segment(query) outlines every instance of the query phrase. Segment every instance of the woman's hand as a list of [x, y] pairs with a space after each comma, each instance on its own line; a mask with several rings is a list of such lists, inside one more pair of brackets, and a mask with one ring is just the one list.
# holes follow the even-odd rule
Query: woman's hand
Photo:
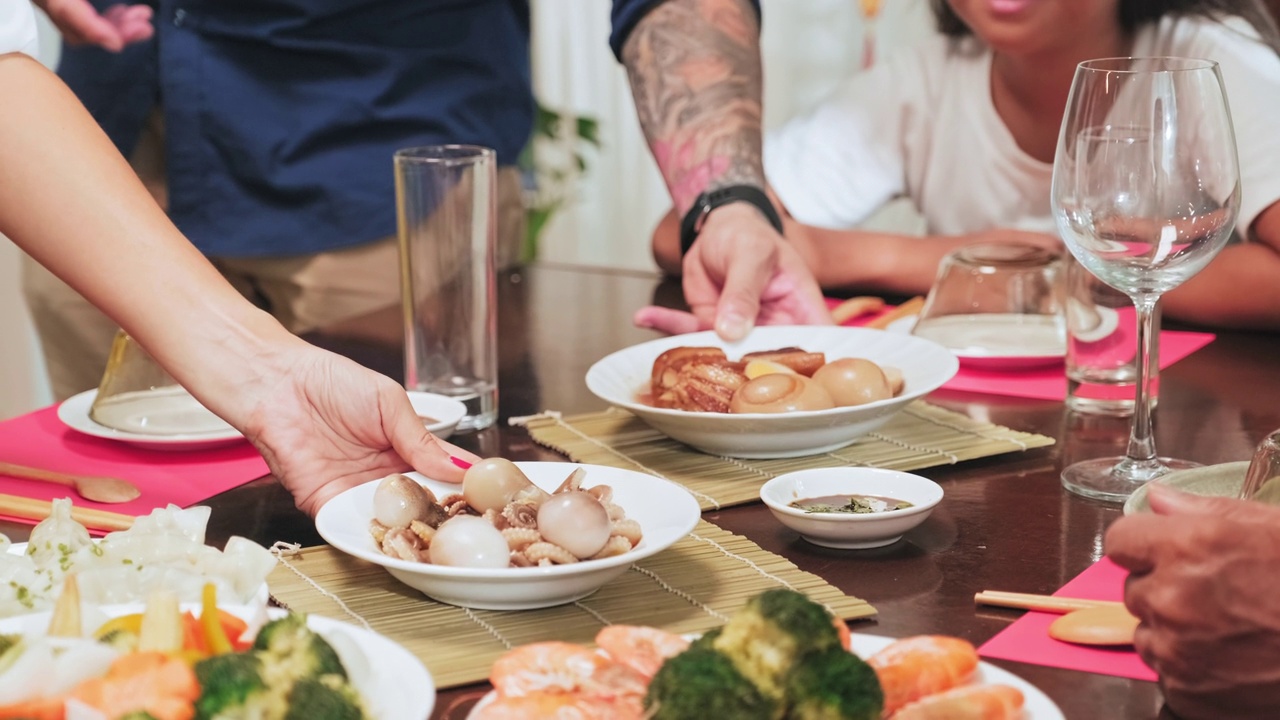
[[278, 479], [292, 493], [299, 508], [313, 516], [325, 502], [346, 489], [395, 472], [415, 469], [438, 480], [460, 482], [464, 471], [452, 462], [451, 455], [472, 463], [477, 457], [431, 435], [414, 411], [404, 389], [390, 379], [334, 354], [300, 342], [270, 363], [284, 372], [258, 374], [259, 390], [241, 393], [232, 403], [245, 406], [227, 413], [229, 422], [241, 429], [259, 450]]

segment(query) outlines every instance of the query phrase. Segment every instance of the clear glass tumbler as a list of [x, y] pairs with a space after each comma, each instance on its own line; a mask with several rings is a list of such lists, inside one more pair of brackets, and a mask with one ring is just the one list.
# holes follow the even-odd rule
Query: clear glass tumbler
[[463, 402], [468, 410], [457, 427], [461, 431], [491, 426], [497, 418], [498, 384], [495, 259], [496, 229], [496, 153], [490, 148], [462, 145], [445, 145], [402, 149], [394, 154], [402, 295], [405, 329], [405, 384], [408, 389], [444, 395]]

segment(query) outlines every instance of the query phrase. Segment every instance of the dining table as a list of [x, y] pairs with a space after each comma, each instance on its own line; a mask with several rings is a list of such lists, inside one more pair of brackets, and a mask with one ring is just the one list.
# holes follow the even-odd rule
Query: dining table
[[[975, 606], [974, 593], [990, 589], [1049, 595], [1104, 556], [1104, 532], [1122, 513], [1121, 507], [1076, 496], [1063, 488], [1058, 474], [1065, 463], [1125, 452], [1130, 419], [1070, 413], [1061, 402], [942, 390], [927, 395], [927, 402], [971, 418], [1055, 439], [1052, 445], [916, 471], [940, 484], [946, 496], [927, 520], [894, 545], [872, 550], [837, 550], [812, 545], [779, 523], [760, 501], [703, 513], [705, 519], [818, 576], [845, 593], [868, 601], [877, 611], [873, 619], [852, 621], [854, 632], [896, 637], [926, 634], [955, 635], [980, 645], [1017, 619], [1022, 611]], [[500, 456], [515, 460], [566, 460], [533, 440], [518, 419], [550, 411], [572, 414], [606, 409], [583, 382], [589, 367], [607, 354], [660, 336], [632, 324], [633, 313], [645, 305], [684, 307], [679, 281], [643, 271], [536, 263], [498, 274], [499, 422], [486, 430], [456, 435], [450, 440], [483, 457]], [[1156, 446], [1162, 452], [1206, 465], [1248, 459], [1257, 441], [1280, 426], [1280, 335], [1216, 330], [1216, 340], [1161, 372], [1155, 418]], [[1168, 718], [1157, 683], [1000, 660], [987, 660], [1040, 688], [1071, 718]], [[209, 542], [219, 545], [235, 534], [269, 545], [281, 541], [307, 546], [323, 544], [310, 517], [295, 509], [292, 497], [269, 475], [210, 498]], [[308, 340], [400, 380], [403, 373], [403, 318], [399, 308], [390, 308], [307, 333]], [[441, 691], [432, 717], [442, 720], [461, 720], [488, 686], [476, 685]], [[0, 529], [21, 540], [29, 529], [3, 522]]]

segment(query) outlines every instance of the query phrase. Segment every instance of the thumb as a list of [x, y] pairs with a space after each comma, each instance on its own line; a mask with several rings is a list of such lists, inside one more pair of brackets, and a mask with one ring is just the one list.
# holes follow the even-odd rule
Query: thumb
[[430, 478], [447, 482], [461, 483], [465, 468], [478, 461], [479, 457], [452, 444], [438, 438], [426, 430], [424, 423], [414, 410], [406, 395], [400, 390], [400, 401], [395, 402], [389, 412], [384, 412], [386, 433], [398, 455], [415, 470]]
[[726, 273], [721, 295], [717, 304], [714, 328], [719, 336], [730, 342], [741, 340], [753, 329], [760, 310], [761, 297], [775, 269], [774, 263], [753, 254], [744, 253], [736, 256], [732, 259]]

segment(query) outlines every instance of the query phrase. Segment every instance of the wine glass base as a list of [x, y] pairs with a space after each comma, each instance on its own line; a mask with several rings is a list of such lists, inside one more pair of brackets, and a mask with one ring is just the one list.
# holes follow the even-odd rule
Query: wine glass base
[[1200, 463], [1173, 458], [1158, 457], [1158, 465], [1140, 472], [1120, 472], [1120, 464], [1127, 459], [1122, 456], [1099, 458], [1077, 462], [1063, 469], [1060, 482], [1068, 491], [1089, 498], [1111, 503], [1123, 503], [1136, 490], [1151, 480], [1174, 470], [1201, 467]]

